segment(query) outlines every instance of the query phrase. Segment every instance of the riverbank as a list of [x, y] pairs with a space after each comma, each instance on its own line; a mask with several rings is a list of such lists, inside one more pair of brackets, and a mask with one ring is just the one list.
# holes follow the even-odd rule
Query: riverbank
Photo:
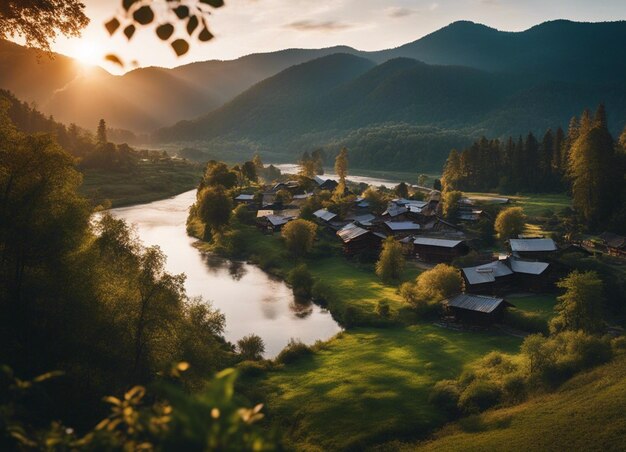
[[203, 166], [201, 165], [180, 160], [170, 160], [166, 161], [156, 161], [140, 162], [132, 172], [123, 172], [99, 169], [88, 169], [83, 171], [83, 183], [80, 189], [80, 193], [91, 201], [94, 206], [110, 201], [112, 207], [121, 207], [147, 203], [164, 199], [186, 192], [195, 188], [203, 172]]

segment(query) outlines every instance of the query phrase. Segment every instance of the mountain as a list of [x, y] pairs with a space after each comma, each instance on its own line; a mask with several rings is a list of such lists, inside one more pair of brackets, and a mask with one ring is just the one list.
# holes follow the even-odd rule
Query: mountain
[[36, 103], [41, 110], [67, 123], [74, 122], [84, 127], [95, 128], [100, 118], [104, 118], [111, 127], [147, 132], [182, 119], [196, 117], [218, 107], [256, 83], [289, 67], [322, 56], [339, 52], [358, 52], [345, 46], [323, 49], [291, 49], [269, 53], [248, 55], [231, 61], [208, 61], [190, 64], [171, 69], [152, 67], [136, 69], [121, 76], [115, 76], [98, 67], [87, 68], [77, 61], [63, 55], [55, 54], [51, 57], [7, 41], [0, 41], [0, 88], [7, 89], [23, 100]]
[[500, 31], [483, 25], [465, 21], [456, 22], [418, 40], [393, 49], [374, 53], [371, 58], [381, 61], [396, 57], [407, 57], [417, 59], [430, 64], [467, 66], [493, 72], [531, 74], [543, 80], [556, 80], [586, 82], [613, 82], [626, 80], [626, 60], [620, 57], [626, 37], [626, 22], [582, 23], [562, 20], [543, 23], [521, 32], [510, 32]]

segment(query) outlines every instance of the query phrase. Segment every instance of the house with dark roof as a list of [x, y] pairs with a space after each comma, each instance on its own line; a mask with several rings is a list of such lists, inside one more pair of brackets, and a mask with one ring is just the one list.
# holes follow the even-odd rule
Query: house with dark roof
[[313, 216], [319, 221], [325, 223], [327, 223], [337, 218], [337, 214], [331, 212], [326, 209], [320, 209], [313, 213]]
[[254, 203], [255, 195], [253, 194], [239, 194], [238, 196], [234, 198], [235, 202], [238, 204], [244, 204], [249, 205]]
[[380, 252], [382, 246], [382, 242], [386, 237], [382, 234], [374, 232], [361, 227], [354, 223], [350, 223], [336, 232], [337, 236], [342, 240], [344, 253], [348, 256], [366, 253], [376, 257]]
[[511, 249], [511, 253], [516, 257], [530, 259], [545, 259], [554, 256], [557, 251], [557, 247], [554, 241], [549, 238], [536, 238], [532, 239], [509, 239], [509, 245]]
[[548, 275], [550, 264], [543, 262], [522, 260], [514, 257], [510, 257], [478, 266], [461, 268], [461, 272], [464, 282], [465, 292], [476, 294], [497, 294], [509, 292], [517, 287], [526, 291], [542, 292], [549, 288], [553, 281]]
[[455, 296], [444, 301], [446, 308], [458, 321], [477, 325], [488, 326], [501, 321], [503, 315], [507, 307], [514, 307], [503, 298], [498, 298], [487, 296], [462, 293]]
[[412, 221], [387, 221], [383, 223], [388, 233], [397, 236], [404, 236], [419, 232], [421, 228], [419, 224]]
[[338, 183], [337, 181], [330, 179], [324, 179], [316, 175], [314, 179], [317, 184], [319, 190], [331, 191], [331, 192], [335, 190], [339, 184]]
[[415, 257], [420, 260], [427, 262], [434, 262], [438, 263], [445, 262], [449, 262], [468, 253], [469, 249], [464, 240], [423, 237], [417, 237], [413, 243], [413, 252]]

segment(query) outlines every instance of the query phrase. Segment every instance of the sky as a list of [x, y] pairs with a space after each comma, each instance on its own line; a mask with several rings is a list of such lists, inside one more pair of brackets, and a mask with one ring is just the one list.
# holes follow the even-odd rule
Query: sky
[[[103, 62], [103, 55], [114, 52], [127, 62], [136, 61], [137, 65], [171, 67], [196, 61], [215, 59], [231, 59], [252, 53], [272, 51], [287, 48], [317, 48], [338, 45], [347, 45], [363, 50], [376, 50], [394, 47], [417, 39], [458, 20], [469, 20], [507, 31], [521, 31], [547, 20], [562, 19], [593, 22], [626, 19], [626, 0], [351, 0], [225, 0], [226, 6], [215, 10], [209, 19], [209, 27], [215, 38], [207, 43], [193, 42], [189, 53], [178, 59], [171, 48], [156, 37], [153, 28], [140, 29], [129, 43], [120, 31], [111, 39], [102, 25], [120, 9], [120, 0], [83, 0], [92, 23], [84, 30], [82, 38], [58, 38], [52, 50], [83, 60], [87, 63], [104, 65], [109, 71], [118, 73], [122, 70]], [[176, 34], [185, 37], [185, 31], [181, 29]]]

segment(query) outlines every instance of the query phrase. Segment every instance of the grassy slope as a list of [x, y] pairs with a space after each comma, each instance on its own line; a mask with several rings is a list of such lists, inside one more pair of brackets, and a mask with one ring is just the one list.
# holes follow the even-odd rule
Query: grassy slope
[[626, 417], [623, 412], [626, 405], [626, 355], [621, 355], [610, 363], [575, 377], [564, 385], [555, 393], [538, 397], [518, 406], [491, 411], [481, 415], [472, 431], [465, 431], [460, 424], [453, 424], [442, 430], [432, 442], [419, 445], [406, 445], [405, 450], [448, 451], [453, 450], [476, 451], [567, 450], [603, 451], [624, 450], [626, 434]]
[[556, 303], [556, 295], [524, 295], [526, 296], [514, 297], [508, 297], [507, 299], [518, 309], [530, 313], [536, 314], [547, 322], [554, 316], [554, 307]]
[[517, 352], [521, 340], [508, 336], [453, 331], [427, 324], [420, 324], [404, 328], [382, 329], [357, 329], [342, 333], [313, 356], [302, 359], [279, 370], [269, 372], [262, 380], [271, 417], [279, 425], [293, 425], [288, 434], [290, 445], [301, 450], [333, 450], [354, 448], [403, 436], [419, 436], [442, 424], [444, 416], [427, 401], [430, 390], [438, 380], [456, 377], [465, 364], [493, 350]]
[[85, 170], [84, 179], [80, 192], [95, 204], [99, 204], [107, 200], [111, 201], [113, 207], [151, 202], [160, 199], [166, 198], [195, 188], [202, 174], [202, 168], [197, 165], [176, 161], [169, 162], [141, 162], [135, 172], [128, 173], [99, 170]]

